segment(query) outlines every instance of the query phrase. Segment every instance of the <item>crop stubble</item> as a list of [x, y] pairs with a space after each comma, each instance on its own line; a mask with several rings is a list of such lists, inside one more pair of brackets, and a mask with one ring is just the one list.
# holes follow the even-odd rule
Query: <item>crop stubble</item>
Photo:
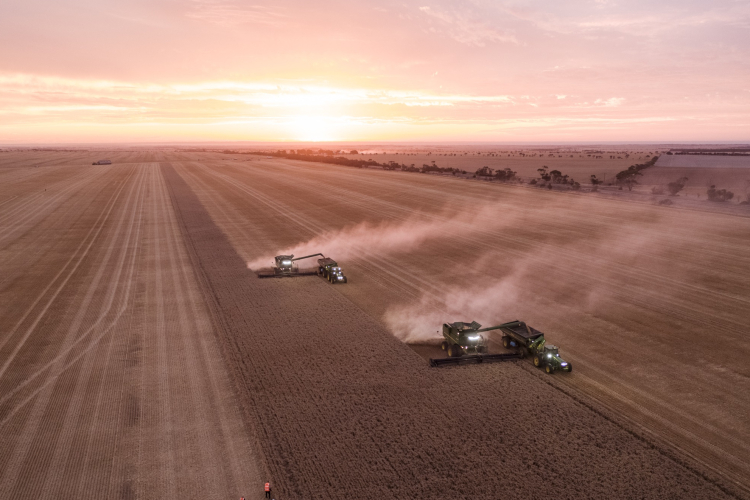
[[221, 361], [213, 333], [176, 224], [160, 169], [154, 164], [128, 164], [99, 169], [88, 166], [45, 167], [34, 182], [20, 175], [2, 211], [0, 313], [3, 327], [0, 339], [0, 498], [194, 498], [259, 497], [257, 484], [261, 479]]
[[[556, 388], [523, 365], [512, 363], [431, 371], [420, 357], [361, 309], [321, 279], [257, 280], [246, 268], [245, 259], [259, 256], [288, 237], [299, 237], [305, 224], [317, 232], [317, 224], [339, 206], [357, 210], [323, 195], [300, 210], [289, 207], [289, 200], [300, 200], [289, 176], [278, 187], [262, 174], [254, 183], [243, 182], [237, 169], [189, 164], [163, 167], [191, 253], [224, 336], [224, 352], [239, 391], [240, 404], [261, 445], [272, 477], [284, 498], [498, 498], [563, 497], [721, 498], [730, 495], [715, 483], [631, 431]], [[241, 258], [185, 181], [191, 183], [243, 253]], [[412, 286], [437, 287], [427, 279]], [[353, 291], [352, 298], [362, 306], [365, 301]], [[267, 175], [280, 177], [277, 166]], [[340, 185], [333, 188], [337, 195], [343, 191]]]

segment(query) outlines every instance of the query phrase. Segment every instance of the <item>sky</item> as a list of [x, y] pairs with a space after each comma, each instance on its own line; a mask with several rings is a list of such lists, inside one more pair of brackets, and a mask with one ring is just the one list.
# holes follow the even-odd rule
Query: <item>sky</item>
[[3, 0], [0, 4], [0, 143], [78, 143], [133, 141], [474, 141], [479, 142], [750, 141], [750, 1], [492, 0], [343, 1], [141, 0]]

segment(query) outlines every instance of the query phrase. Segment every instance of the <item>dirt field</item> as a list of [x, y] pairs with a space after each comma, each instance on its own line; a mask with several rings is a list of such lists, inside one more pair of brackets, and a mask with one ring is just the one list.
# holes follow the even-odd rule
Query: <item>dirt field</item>
[[[0, 498], [240, 498], [260, 498], [261, 472], [238, 411], [201, 294], [195, 281], [158, 164], [130, 163], [104, 169], [87, 166], [52, 166], [76, 157], [47, 155], [32, 159], [44, 168], [12, 168], [12, 160], [0, 168], [0, 431]], [[23, 165], [29, 158], [16, 158]]]
[[[706, 498], [748, 497], [750, 452], [747, 354], [750, 218], [670, 209], [635, 203], [432, 176], [270, 160], [229, 159], [226, 155], [138, 151], [111, 153], [0, 153], [0, 320], [4, 326], [0, 342], [0, 496], [31, 498], [44, 493], [75, 496], [218, 498], [253, 496], [265, 475], [275, 483], [277, 498]], [[476, 319], [486, 325], [518, 318], [544, 331], [575, 366], [574, 374], [548, 377], [525, 362], [441, 369], [429, 369], [424, 357], [433, 354], [441, 322]], [[323, 251], [340, 261], [351, 281], [335, 287], [316, 277], [294, 280], [257, 280], [249, 269], [284, 249]], [[82, 166], [104, 156], [116, 162], [113, 167]]]

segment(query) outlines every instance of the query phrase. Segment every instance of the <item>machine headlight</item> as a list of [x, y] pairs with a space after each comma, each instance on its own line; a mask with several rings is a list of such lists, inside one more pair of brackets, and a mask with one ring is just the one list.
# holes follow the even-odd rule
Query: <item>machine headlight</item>
[[553, 356], [550, 354], [548, 354], [547, 357], [550, 358]]
[[286, 265], [290, 265], [292, 262], [293, 261], [285, 260], [281, 262], [283, 263], [281, 264]]
[[468, 336], [467, 339], [470, 340], [477, 340], [481, 337], [478, 335], [474, 336]]
[[562, 361], [561, 366], [563, 366], [563, 367], [568, 365], [568, 364], [567, 362], [563, 362]]

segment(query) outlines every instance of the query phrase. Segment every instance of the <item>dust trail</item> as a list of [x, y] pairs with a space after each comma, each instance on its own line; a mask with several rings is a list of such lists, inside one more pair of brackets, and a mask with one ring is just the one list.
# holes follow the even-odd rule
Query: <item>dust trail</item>
[[[539, 248], [529, 247], [525, 253], [511, 257], [496, 251], [486, 252], [477, 258], [472, 265], [462, 265], [460, 271], [470, 281], [477, 284], [457, 286], [453, 284], [444, 286], [445, 294], [436, 298], [434, 293], [424, 294], [413, 302], [391, 306], [384, 314], [383, 320], [394, 335], [406, 343], [423, 344], [438, 344], [442, 338], [439, 330], [444, 322], [475, 321], [487, 326], [523, 318], [525, 312], [544, 309], [546, 319], [551, 321], [550, 313], [538, 297], [531, 303], [529, 297], [536, 295], [531, 287], [535, 284], [564, 297], [567, 304], [583, 311], [592, 311], [602, 306], [603, 298], [611, 295], [615, 289], [607, 279], [613, 272], [612, 266], [626, 266], [641, 257], [645, 251], [664, 247], [666, 235], [660, 232], [641, 229], [637, 231], [619, 228], [600, 232], [588, 238], [554, 246]], [[570, 290], [573, 285], [555, 273], [551, 264], [563, 253], [586, 255], [586, 264], [579, 272], [586, 286], [583, 290]], [[486, 272], [489, 263], [502, 258], [512, 270], [506, 276], [487, 279]]]
[[339, 261], [352, 261], [372, 255], [386, 256], [402, 252], [412, 252], [430, 240], [449, 237], [453, 238], [465, 236], [481, 229], [496, 229], [513, 223], [519, 213], [507, 212], [507, 206], [494, 202], [482, 202], [471, 206], [442, 210], [439, 214], [417, 213], [402, 221], [396, 222], [388, 221], [375, 224], [367, 222], [324, 233], [296, 246], [280, 250], [277, 254], [264, 256], [246, 264], [249, 269], [258, 269], [271, 265], [274, 255], [289, 254], [301, 256], [320, 252]]

